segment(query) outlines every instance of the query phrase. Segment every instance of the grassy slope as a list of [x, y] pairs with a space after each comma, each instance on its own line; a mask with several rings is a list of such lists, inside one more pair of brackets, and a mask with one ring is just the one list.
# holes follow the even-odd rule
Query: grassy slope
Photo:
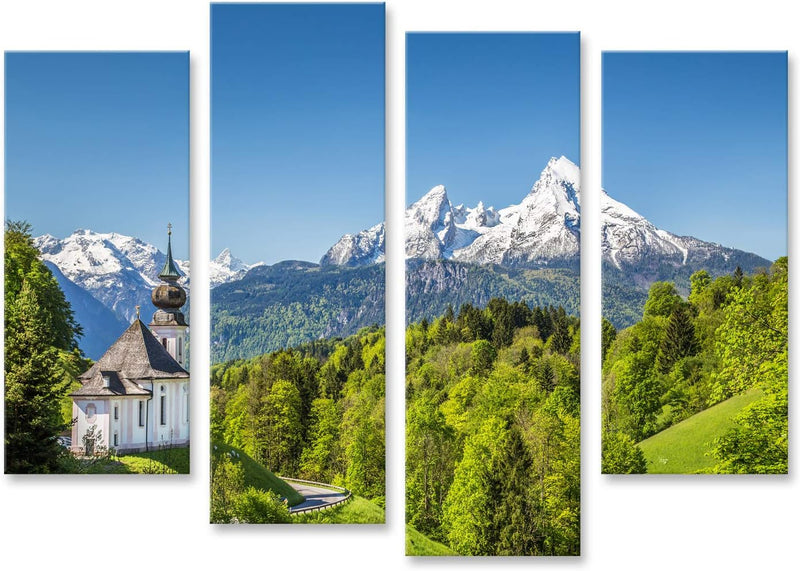
[[133, 473], [183, 474], [189, 474], [190, 456], [190, 447], [183, 447], [147, 452], [137, 453], [118, 457], [119, 461]]
[[381, 524], [385, 523], [385, 512], [381, 507], [359, 496], [354, 496], [352, 499], [340, 507], [300, 515], [292, 517], [292, 523], [350, 524]]
[[189, 474], [190, 452], [189, 447], [182, 447], [144, 452], [109, 458], [98, 458], [94, 460], [72, 459], [67, 470], [70, 473], [109, 474]]
[[751, 391], [733, 397], [699, 413], [643, 441], [639, 445], [647, 460], [647, 473], [667, 473], [690, 474], [713, 466], [716, 461], [709, 455], [705, 455], [710, 451], [713, 440], [726, 432], [732, 425], [732, 419], [747, 405], [761, 398], [764, 394], [759, 391]]
[[446, 546], [429, 538], [417, 530], [411, 524], [406, 524], [406, 555], [411, 556], [456, 556], [459, 554]]
[[238, 459], [234, 456], [241, 464], [244, 470], [245, 476], [245, 485], [254, 487], [263, 490], [271, 490], [283, 497], [287, 498], [289, 505], [293, 506], [303, 502], [303, 497], [298, 493], [288, 484], [276, 476], [240, 450], [224, 444], [216, 443], [212, 445], [212, 454], [217, 455], [226, 454], [232, 451], [238, 454]]

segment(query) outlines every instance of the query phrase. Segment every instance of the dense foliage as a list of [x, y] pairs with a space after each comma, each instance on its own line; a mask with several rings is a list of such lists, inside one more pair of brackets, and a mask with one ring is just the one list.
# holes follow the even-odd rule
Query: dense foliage
[[602, 280], [603, 316], [607, 319], [618, 329], [626, 328], [641, 320], [643, 307], [648, 295], [648, 289], [654, 282], [665, 281], [671, 282], [683, 297], [689, 294], [691, 277], [696, 271], [704, 271], [711, 277], [723, 276], [731, 273], [734, 268], [739, 267], [750, 274], [770, 266], [769, 261], [754, 254], [737, 250], [723, 248], [724, 252], [709, 252], [707, 248], [701, 247], [696, 251], [690, 250], [686, 259], [680, 262], [674, 259], [657, 256], [646, 256], [639, 262], [634, 264], [622, 262], [621, 268], [608, 261], [602, 263]]
[[580, 478], [579, 467], [579, 322], [560, 307], [530, 308], [523, 303], [492, 298], [483, 310], [465, 303], [456, 315], [451, 308], [432, 322], [424, 320], [407, 327], [406, 500], [406, 521], [419, 531], [464, 555], [578, 555], [579, 549]]
[[345, 340], [317, 342], [248, 359], [213, 365], [211, 373], [211, 440], [236, 446], [273, 473], [343, 486], [364, 497], [381, 501], [385, 493], [384, 457], [385, 452], [384, 404], [385, 386], [385, 337], [383, 329], [369, 328]]
[[768, 270], [746, 277], [739, 268], [732, 274], [714, 279], [703, 269], [691, 275], [689, 296], [685, 301], [671, 282], [656, 282], [651, 286], [641, 321], [613, 336], [604, 323], [603, 411], [604, 471], [616, 473], [644, 471], [634, 444], [732, 396], [756, 389], [763, 390], [765, 396], [749, 405], [734, 419], [734, 427], [714, 442], [713, 453], [718, 462], [711, 471], [721, 473], [786, 473], [788, 464], [788, 259], [781, 258]]
[[68, 391], [72, 381], [86, 366], [76, 343], [81, 330], [64, 295], [52, 274], [38, 258], [39, 253], [33, 245], [30, 225], [23, 222], [7, 222], [5, 232], [5, 461], [6, 473], [43, 473], [65, 471], [65, 450], [57, 441], [58, 435], [69, 427], [61, 412], [62, 401]]
[[227, 455], [212, 455], [212, 472], [210, 503], [210, 523], [250, 523], [254, 524], [275, 523], [287, 523], [290, 519], [288, 506], [273, 490], [265, 490], [246, 483], [244, 466]]

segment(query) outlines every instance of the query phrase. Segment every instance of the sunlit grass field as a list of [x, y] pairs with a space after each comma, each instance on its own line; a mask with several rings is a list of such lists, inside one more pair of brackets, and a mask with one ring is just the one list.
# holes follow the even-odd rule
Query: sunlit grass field
[[691, 474], [713, 467], [717, 461], [710, 455], [714, 439], [723, 435], [733, 424], [733, 418], [747, 405], [763, 397], [763, 393], [756, 390], [735, 396], [688, 418], [681, 422], [639, 443], [641, 449], [646, 457], [648, 473], [666, 473]]

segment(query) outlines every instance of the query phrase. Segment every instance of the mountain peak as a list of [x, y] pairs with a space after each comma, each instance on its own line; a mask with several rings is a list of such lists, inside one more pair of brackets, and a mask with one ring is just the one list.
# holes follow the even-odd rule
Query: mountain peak
[[580, 167], [564, 156], [557, 157], [551, 157], [541, 175], [543, 177], [547, 173], [552, 174], [553, 178], [560, 179], [578, 187], [580, 182]]
[[[405, 215], [406, 257], [416, 259], [451, 259], [476, 264], [522, 265], [532, 267], [573, 267], [578, 259], [580, 247], [580, 167], [564, 156], [553, 156], [548, 162], [529, 192], [519, 203], [497, 210], [481, 201], [474, 208], [450, 205], [444, 185], [434, 186], [421, 198], [407, 209]], [[693, 260], [725, 258], [732, 251], [691, 238], [677, 236], [658, 228], [626, 205], [611, 198], [604, 190], [600, 196], [603, 259], [619, 268], [664, 263], [676, 267], [691, 265]], [[326, 261], [340, 265], [365, 265], [383, 254], [383, 234], [371, 236], [362, 231], [358, 249], [351, 246], [355, 239], [348, 235], [340, 241], [336, 251], [341, 255], [329, 257]], [[368, 251], [370, 256], [353, 254]]]
[[430, 189], [427, 193], [414, 203], [413, 203], [409, 209], [423, 209], [427, 210], [431, 208], [435, 209], [438, 212], [442, 205], [447, 204], [449, 209], [450, 207], [449, 201], [446, 189], [444, 185], [436, 185]]
[[247, 272], [251, 268], [258, 264], [248, 265], [231, 253], [230, 249], [226, 247], [211, 262], [209, 267], [210, 283], [212, 288], [229, 281], [242, 278]]
[[222, 250], [214, 260], [214, 262], [223, 264], [230, 265], [232, 259], [232, 255], [230, 249], [226, 247]]

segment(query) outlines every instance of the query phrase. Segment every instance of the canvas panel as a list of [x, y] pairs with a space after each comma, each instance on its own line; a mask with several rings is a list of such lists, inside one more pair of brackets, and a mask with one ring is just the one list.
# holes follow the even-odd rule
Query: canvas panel
[[187, 52], [6, 52], [6, 229], [5, 236], [6, 364], [6, 473], [184, 473], [189, 471], [188, 369], [189, 211], [189, 57]]
[[212, 100], [212, 249], [220, 254], [211, 262], [211, 427], [212, 455], [211, 522], [216, 523], [384, 523], [384, 455], [385, 334], [384, 283], [384, 4], [214, 4], [211, 9]]
[[787, 473], [788, 464], [788, 396], [787, 121], [787, 54], [783, 52], [682, 52], [636, 53], [604, 53], [603, 58], [603, 191], [601, 198], [603, 266], [603, 466], [603, 473]]
[[580, 327], [580, 199], [579, 34], [416, 33], [407, 35], [407, 209], [405, 214], [406, 296], [406, 513], [407, 555], [580, 555]]

